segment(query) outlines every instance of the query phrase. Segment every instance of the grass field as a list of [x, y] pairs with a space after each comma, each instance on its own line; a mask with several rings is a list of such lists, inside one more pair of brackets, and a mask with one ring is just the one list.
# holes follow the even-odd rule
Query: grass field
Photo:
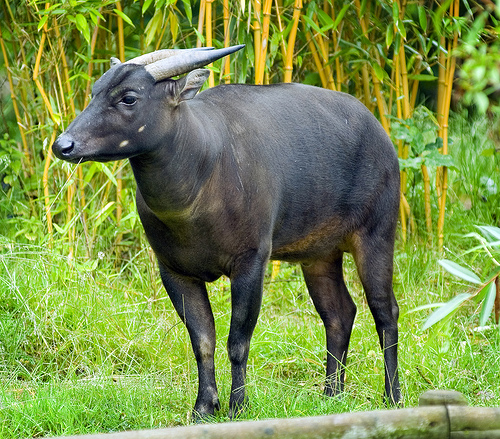
[[[44, 246], [22, 244], [0, 235], [0, 438], [37, 437], [163, 427], [188, 424], [197, 389], [196, 367], [188, 336], [160, 283], [150, 252], [144, 242], [133, 260], [118, 271], [113, 267], [111, 254], [86, 264], [69, 260], [56, 250], [49, 250]], [[345, 396], [336, 400], [322, 397], [326, 353], [323, 326], [308, 296], [299, 267], [283, 263], [277, 278], [266, 277], [263, 305], [251, 347], [247, 379], [250, 405], [243, 419], [306, 416], [383, 408], [383, 362], [373, 322], [351, 259], [347, 256], [345, 266], [346, 282], [358, 308], [348, 359]], [[477, 331], [478, 312], [473, 305], [466, 305], [449, 325], [437, 330], [420, 331], [432, 308], [413, 312], [419, 306], [445, 301], [472, 287], [442, 271], [437, 262], [442, 255], [427, 247], [425, 238], [412, 238], [406, 244], [398, 239], [395, 260], [394, 288], [400, 307], [400, 373], [405, 407], [416, 405], [420, 394], [427, 389], [453, 389], [463, 392], [471, 405], [500, 406], [500, 394], [498, 390], [500, 333], [490, 318], [487, 328]], [[462, 237], [473, 230], [474, 224], [498, 225], [498, 197], [485, 177], [499, 185], [497, 157], [482, 157], [479, 152], [492, 147], [485, 133], [487, 121], [479, 120], [463, 134], [462, 119], [456, 118], [453, 153], [460, 171], [452, 175], [445, 242], [446, 256], [480, 273], [485, 262], [477, 255], [464, 253], [471, 245], [471, 239]], [[225, 349], [230, 319], [229, 281], [222, 279], [209, 286], [217, 330], [216, 368], [222, 407], [216, 421], [227, 421], [230, 380], [230, 368]], [[415, 197], [418, 193], [418, 178], [415, 182]]]

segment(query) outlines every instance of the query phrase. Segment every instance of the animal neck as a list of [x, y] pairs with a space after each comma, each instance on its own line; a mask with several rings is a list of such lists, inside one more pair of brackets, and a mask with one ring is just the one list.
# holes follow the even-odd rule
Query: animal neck
[[216, 164], [218, 153], [212, 146], [219, 144], [204, 132], [203, 127], [196, 130], [192, 129], [178, 132], [170, 141], [164, 143], [153, 151], [131, 158], [130, 161], [139, 190], [144, 200], [150, 209], [160, 217], [175, 217], [191, 211], [198, 196], [212, 174]]

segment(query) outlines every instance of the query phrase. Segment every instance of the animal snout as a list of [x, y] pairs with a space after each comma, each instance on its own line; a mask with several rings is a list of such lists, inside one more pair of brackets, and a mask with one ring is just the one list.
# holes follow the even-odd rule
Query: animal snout
[[67, 159], [75, 149], [75, 144], [74, 140], [70, 137], [63, 134], [57, 138], [52, 147], [54, 154], [60, 159]]

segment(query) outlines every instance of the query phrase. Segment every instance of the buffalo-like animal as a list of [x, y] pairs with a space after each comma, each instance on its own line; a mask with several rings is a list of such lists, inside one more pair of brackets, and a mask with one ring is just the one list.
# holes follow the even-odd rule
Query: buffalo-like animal
[[[343, 391], [346, 356], [356, 310], [342, 277], [343, 252], [352, 253], [376, 326], [385, 361], [385, 394], [390, 403], [401, 401], [397, 368], [398, 310], [392, 287], [394, 244], [400, 194], [398, 161], [393, 144], [376, 118], [356, 99], [346, 94], [300, 84], [252, 85], [222, 85], [197, 94], [210, 73], [204, 66], [243, 47], [235, 46], [225, 49], [161, 50], [122, 63], [113, 59], [113, 66], [95, 83], [91, 102], [56, 140], [52, 149], [58, 158], [74, 163], [129, 159], [137, 184], [137, 208], [149, 241], [157, 257], [161, 277], [167, 293], [189, 333], [198, 368], [199, 387], [193, 413], [198, 416], [210, 415], [220, 408], [214, 370], [215, 326], [205, 284], [225, 275], [230, 278], [232, 315], [227, 345], [231, 368], [230, 416], [236, 415], [245, 405], [245, 380], [250, 341], [260, 311], [265, 273], [269, 260], [300, 262], [308, 291], [325, 327], [327, 351], [325, 395], [336, 395]], [[171, 78], [188, 73], [179, 79]]]

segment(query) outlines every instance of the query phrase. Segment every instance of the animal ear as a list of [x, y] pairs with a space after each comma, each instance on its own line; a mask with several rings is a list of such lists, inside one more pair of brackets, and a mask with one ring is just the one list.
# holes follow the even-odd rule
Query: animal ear
[[116, 65], [121, 64], [121, 62], [118, 58], [114, 57], [111, 57], [110, 62], [110, 66], [113, 67]]
[[178, 80], [177, 97], [177, 102], [179, 103], [183, 101], [192, 99], [197, 93], [200, 89], [210, 74], [210, 71], [206, 69], [197, 69], [190, 72], [184, 77]]

